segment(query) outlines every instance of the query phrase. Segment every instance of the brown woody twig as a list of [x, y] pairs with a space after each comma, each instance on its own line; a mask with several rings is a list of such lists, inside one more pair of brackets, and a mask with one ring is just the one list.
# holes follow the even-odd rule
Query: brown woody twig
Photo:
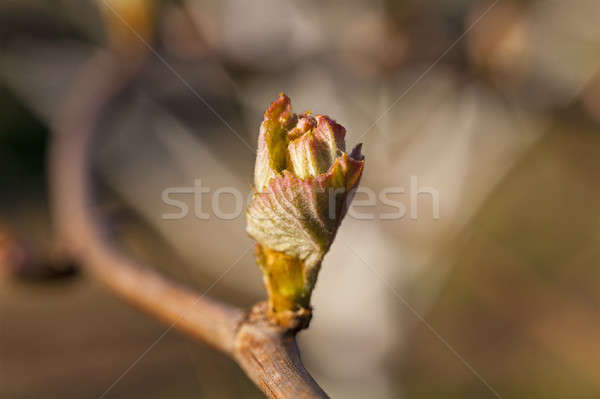
[[135, 68], [127, 70], [108, 53], [99, 53], [81, 70], [59, 113], [54, 126], [54, 139], [50, 156], [50, 185], [53, 207], [53, 214], [60, 238], [69, 254], [88, 274], [102, 282], [120, 296], [156, 317], [227, 354], [239, 364], [246, 373], [269, 398], [327, 398], [326, 394], [303, 367], [295, 338], [295, 332], [272, 324], [266, 318], [266, 306], [262, 303], [255, 306], [249, 314], [235, 307], [212, 300], [166, 278], [151, 269], [140, 264], [123, 253], [107, 234], [107, 230], [93, 208], [90, 179], [90, 144], [100, 116], [105, 107], [127, 83]]

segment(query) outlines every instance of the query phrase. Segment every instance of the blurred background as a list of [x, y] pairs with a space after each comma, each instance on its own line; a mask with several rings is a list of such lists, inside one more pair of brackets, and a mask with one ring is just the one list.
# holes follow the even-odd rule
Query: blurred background
[[[348, 216], [324, 263], [313, 299], [315, 314], [310, 329], [299, 335], [304, 364], [333, 398], [493, 398], [494, 390], [503, 398], [597, 398], [600, 394], [600, 247], [600, 25], [598, 0], [403, 1], [285, 2], [274, 1], [0, 0], [0, 367], [1, 398], [98, 398], [166, 328], [123, 302], [62, 259], [50, 214], [46, 161], [52, 125], [77, 73], [99, 52], [108, 52], [136, 72], [103, 113], [93, 154], [99, 194], [98, 209], [108, 220], [128, 253], [201, 292], [242, 255], [242, 260], [210, 291], [210, 295], [246, 308], [265, 297], [243, 216], [230, 220], [187, 218], [167, 221], [161, 215], [174, 210], [160, 199], [166, 188], [192, 186], [197, 178], [214, 190], [227, 185], [248, 194], [252, 183], [255, 145], [264, 108], [283, 91], [291, 97], [294, 110], [328, 114], [346, 127], [348, 146], [363, 142], [367, 162], [362, 184], [378, 193], [389, 187], [409, 188], [411, 176], [439, 193], [440, 219], [433, 218], [431, 196], [420, 194], [418, 218], [360, 220]], [[108, 393], [107, 398], [256, 398], [263, 397], [231, 359], [173, 330]], [[378, 201], [373, 214], [389, 212], [391, 207]], [[409, 206], [408, 195], [397, 194], [396, 200]], [[234, 206], [223, 196], [222, 210]]]

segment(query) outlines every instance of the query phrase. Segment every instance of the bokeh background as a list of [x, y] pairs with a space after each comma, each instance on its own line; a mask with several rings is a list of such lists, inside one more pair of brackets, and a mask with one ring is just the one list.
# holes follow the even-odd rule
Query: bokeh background
[[[315, 314], [311, 327], [298, 337], [306, 366], [333, 398], [492, 398], [494, 389], [502, 398], [597, 398], [600, 394], [600, 247], [600, 23], [600, 3], [595, 0], [404, 1], [284, 2], [265, 0], [144, 1], [140, 0], [58, 1], [0, 1], [0, 396], [4, 398], [98, 398], [164, 330], [164, 326], [120, 301], [93, 280], [63, 264], [50, 213], [46, 160], [52, 124], [77, 72], [98, 52], [107, 51], [139, 70], [103, 115], [93, 156], [102, 211], [128, 253], [202, 292], [253, 243], [244, 232], [245, 220], [162, 219], [172, 209], [160, 200], [165, 187], [191, 186], [196, 178], [213, 189], [227, 185], [249, 193], [255, 156], [243, 141], [254, 147], [263, 110], [282, 91], [291, 96], [294, 110], [329, 114], [346, 127], [350, 146], [363, 141], [367, 162], [362, 184], [378, 192], [388, 187], [409, 187], [411, 175], [439, 192], [440, 218], [433, 219], [431, 197], [419, 196], [419, 218], [394, 220], [347, 218], [323, 266], [313, 301]], [[257, 398], [262, 396], [233, 361], [173, 330], [108, 393], [106, 398]], [[260, 275], [249, 251], [209, 294], [246, 308], [265, 297]], [[391, 210], [379, 201], [375, 214]], [[395, 198], [409, 206], [406, 194]], [[226, 126], [201, 98], [231, 126]]]

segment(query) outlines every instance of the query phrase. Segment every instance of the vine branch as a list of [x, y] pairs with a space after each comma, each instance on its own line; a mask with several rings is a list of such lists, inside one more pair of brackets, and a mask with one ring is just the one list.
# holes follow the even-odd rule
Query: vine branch
[[106, 227], [94, 208], [90, 174], [91, 170], [90, 149], [100, 116], [112, 99], [128, 84], [137, 68], [125, 68], [111, 53], [99, 52], [78, 73], [53, 126], [54, 136], [49, 159], [50, 183], [53, 217], [61, 240], [69, 256], [94, 278], [102, 282], [116, 294], [155, 317], [229, 355], [269, 398], [326, 398], [327, 396], [303, 366], [295, 339], [295, 331], [271, 324], [266, 317], [266, 304], [256, 304], [249, 314], [236, 307], [210, 299], [163, 276], [125, 254], [111, 238]]

